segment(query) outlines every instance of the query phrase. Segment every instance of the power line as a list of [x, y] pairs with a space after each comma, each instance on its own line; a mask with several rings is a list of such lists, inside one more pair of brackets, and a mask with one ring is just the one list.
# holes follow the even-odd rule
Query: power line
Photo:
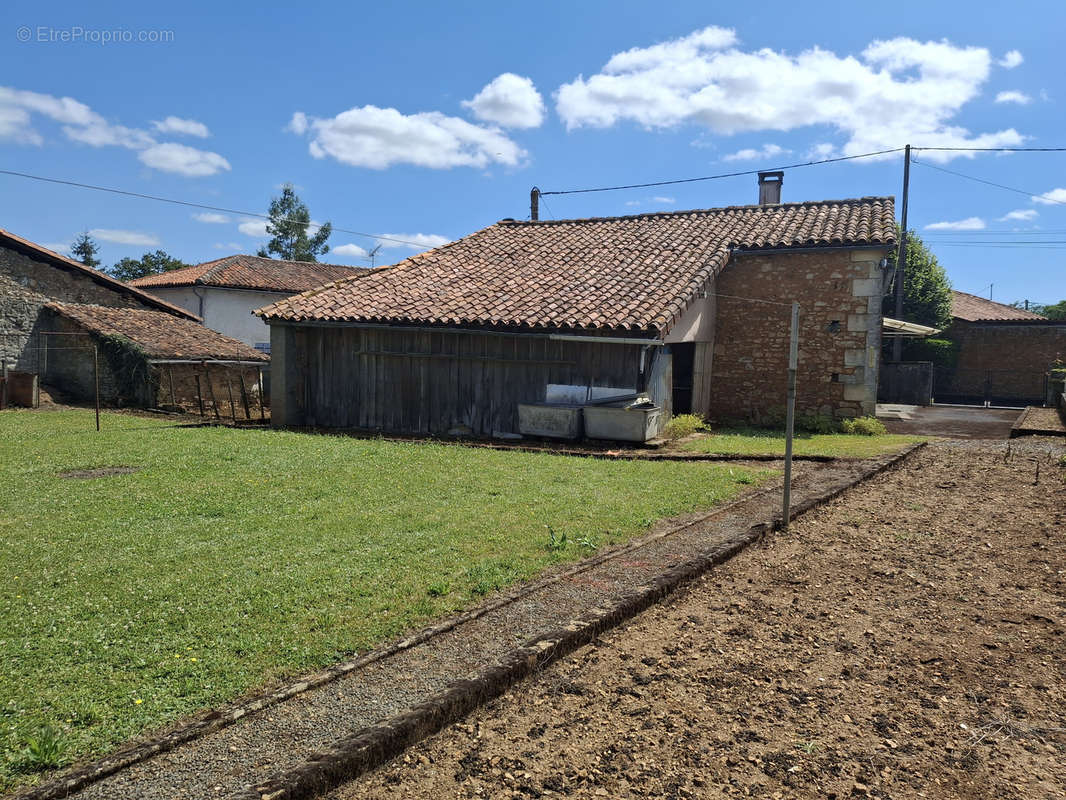
[[540, 197], [547, 195], [561, 195], [656, 187], [661, 186], [682, 184], [758, 174], [761, 172], [774, 171], [860, 159], [903, 151], [903, 146], [891, 149], [856, 155], [838, 157], [806, 162], [801, 162], [782, 166], [742, 171], [699, 177], [604, 187], [566, 190], [544, 191], [539, 192]]
[[930, 164], [912, 158], [912, 162], [918, 165], [950, 174], [966, 179], [987, 185], [1013, 192], [1030, 197], [1040, 197], [1042, 202], [1066, 205], [1066, 202], [1044, 197], [1039, 192], [1032, 192], [1008, 186], [974, 176]]
[[1066, 152], [1066, 147], [998, 147], [994, 148], [980, 147], [920, 147], [914, 146], [911, 151], [919, 151], [923, 150], [934, 151], [971, 152]]
[[[125, 190], [30, 174], [9, 170], [0, 169], [0, 174], [25, 178], [38, 181], [106, 192], [131, 197], [189, 207], [269, 220], [271, 216], [261, 213], [244, 211], [151, 195]], [[332, 226], [333, 231], [379, 240], [395, 242], [422, 248], [425, 244], [387, 236], [378, 235]], [[322, 228], [324, 224], [309, 222], [308, 227]]]

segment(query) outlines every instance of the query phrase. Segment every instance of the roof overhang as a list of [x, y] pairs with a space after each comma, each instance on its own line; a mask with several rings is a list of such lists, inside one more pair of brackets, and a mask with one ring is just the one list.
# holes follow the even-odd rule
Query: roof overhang
[[924, 338], [940, 333], [940, 329], [886, 317], [882, 319], [882, 332], [883, 336], [901, 337]]

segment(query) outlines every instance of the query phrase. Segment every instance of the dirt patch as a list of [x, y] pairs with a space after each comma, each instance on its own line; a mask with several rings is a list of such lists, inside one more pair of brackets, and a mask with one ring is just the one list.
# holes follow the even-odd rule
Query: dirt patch
[[452, 728], [408, 751], [403, 758], [331, 794], [331, 798], [470, 797], [837, 797], [1020, 798], [1066, 796], [1066, 580], [1066, 485], [1052, 444], [1013, 442], [1009, 454], [1004, 443], [941, 443], [925, 449], [907, 463], [792, 524], [790, 531], [720, 567], [683, 594], [581, 650]]
[[59, 473], [59, 477], [73, 479], [89, 479], [130, 474], [135, 473], [143, 469], [143, 467], [131, 466], [109, 466], [97, 468], [80, 470], [71, 470]]

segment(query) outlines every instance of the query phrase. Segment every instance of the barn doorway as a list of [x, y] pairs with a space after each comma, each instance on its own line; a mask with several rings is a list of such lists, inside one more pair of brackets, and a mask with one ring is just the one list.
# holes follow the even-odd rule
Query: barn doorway
[[672, 390], [672, 411], [674, 415], [692, 413], [695, 343], [689, 342], [670, 344], [669, 348], [672, 356], [673, 379]]

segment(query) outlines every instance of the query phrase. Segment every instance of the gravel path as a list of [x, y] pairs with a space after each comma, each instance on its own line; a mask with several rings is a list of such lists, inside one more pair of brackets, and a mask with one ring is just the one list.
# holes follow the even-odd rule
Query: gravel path
[[799, 798], [1066, 798], [1066, 491], [1061, 442], [940, 442], [792, 524], [791, 528], [708, 573], [698, 583], [571, 655], [384, 767], [333, 791], [329, 800], [426, 797]]
[[[167, 752], [141, 762], [70, 795], [80, 800], [134, 798], [141, 800], [225, 797], [276, 772], [299, 763], [344, 735], [393, 715], [497, 659], [503, 653], [544, 630], [554, 628], [602, 600], [637, 585], [707, 547], [749, 527], [754, 522], [768, 520], [780, 507], [780, 489], [770, 489], [740, 502], [697, 525], [647, 543], [636, 551], [623, 553], [584, 572], [543, 587], [525, 597], [403, 651]], [[862, 468], [858, 462], [841, 461], [825, 465], [808, 463], [798, 465], [794, 502], [850, 480]], [[649, 536], [672, 526], [664, 521]]]

